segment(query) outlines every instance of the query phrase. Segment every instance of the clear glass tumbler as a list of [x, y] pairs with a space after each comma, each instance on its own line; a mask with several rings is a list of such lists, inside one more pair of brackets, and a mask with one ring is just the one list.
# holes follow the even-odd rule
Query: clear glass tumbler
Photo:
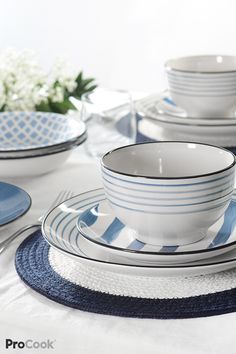
[[107, 152], [115, 148], [134, 143], [136, 138], [136, 118], [132, 98], [129, 92], [121, 90], [113, 90], [101, 88], [98, 88], [92, 92], [84, 94], [81, 99], [82, 103], [81, 116], [82, 120], [86, 123], [88, 131], [88, 138], [85, 144], [85, 149], [89, 155], [100, 158], [102, 156]]

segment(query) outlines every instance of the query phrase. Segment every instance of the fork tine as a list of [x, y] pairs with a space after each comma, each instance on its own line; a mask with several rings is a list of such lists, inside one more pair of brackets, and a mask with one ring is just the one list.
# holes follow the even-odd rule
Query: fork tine
[[57, 196], [49, 208], [44, 214], [39, 217], [37, 223], [25, 226], [21, 228], [3, 241], [4, 242], [0, 242], [0, 253], [2, 253], [14, 239], [20, 235], [25, 231], [34, 227], [38, 227], [42, 225], [41, 224], [46, 216], [50, 211], [52, 209], [67, 199], [71, 198], [74, 195], [73, 192], [66, 190], [62, 190]]
[[56, 198], [52, 203], [49, 208], [50, 209], [51, 209], [55, 206], [60, 203], [60, 201], [64, 196], [66, 191], [61, 191], [57, 196]]
[[42, 220], [44, 216], [45, 215], [52, 209], [67, 199], [69, 199], [71, 194], [71, 196], [73, 196], [73, 192], [66, 190], [62, 190], [57, 196], [56, 198], [47, 210], [43, 215], [43, 216], [40, 217], [39, 220], [41, 219]]
[[69, 191], [64, 191], [64, 194], [61, 196], [60, 201], [61, 202], [62, 202], [70, 198], [70, 196], [71, 192]]
[[68, 191], [65, 190], [63, 195], [61, 197], [59, 203], [64, 201], [72, 197], [73, 197], [74, 193], [72, 191], [66, 190]]
[[68, 191], [67, 195], [65, 199], [68, 199], [73, 197], [74, 195], [75, 194], [71, 191]]
[[56, 206], [65, 200], [69, 198], [67, 198], [68, 193], [72, 193], [71, 192], [66, 190], [62, 190], [57, 196], [55, 200], [53, 201], [48, 210], [49, 210]]

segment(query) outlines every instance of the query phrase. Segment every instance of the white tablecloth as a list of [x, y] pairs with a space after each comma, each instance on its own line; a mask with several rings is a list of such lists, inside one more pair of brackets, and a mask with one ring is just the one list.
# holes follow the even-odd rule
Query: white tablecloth
[[[15, 251], [23, 238], [21, 237], [14, 241], [6, 252], [0, 255], [0, 353], [14, 353], [19, 352], [42, 353], [49, 352], [61, 354], [89, 353], [104, 354], [129, 353], [192, 354], [208, 353], [207, 354], [235, 353], [236, 338], [235, 334], [236, 324], [236, 313], [212, 317], [182, 320], [160, 320], [123, 318], [94, 314], [68, 308], [49, 300], [27, 287], [19, 278], [14, 267], [14, 257]], [[7, 182], [16, 184], [28, 191], [32, 197], [33, 202], [31, 210], [23, 218], [2, 230], [0, 234], [0, 240], [22, 225], [33, 222], [39, 216], [62, 189], [69, 189], [76, 193], [99, 187], [101, 185], [99, 167], [83, 154], [83, 149], [79, 148], [74, 153], [69, 161], [60, 169], [50, 174], [30, 179], [7, 180]], [[54, 341], [54, 350], [36, 349], [38, 350], [5, 349], [5, 338], [21, 341], [32, 339], [36, 341], [41, 341], [49, 339]]]

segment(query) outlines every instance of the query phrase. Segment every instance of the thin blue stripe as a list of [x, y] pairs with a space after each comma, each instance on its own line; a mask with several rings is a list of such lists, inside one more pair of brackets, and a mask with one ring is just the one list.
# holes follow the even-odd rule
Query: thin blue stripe
[[[214, 179], [202, 182], [193, 183], [185, 184], [158, 184], [148, 183], [136, 182], [122, 179], [108, 174], [104, 168], [102, 168], [103, 173], [112, 179], [114, 179], [127, 183], [140, 185], [151, 186], [170, 187], [171, 187], [190, 186], [206, 184], [220, 180], [221, 180], [230, 176], [234, 174], [234, 171], [231, 173], [227, 175], [223, 176], [219, 178]], [[138, 178], [138, 176], [134, 176], [134, 178]], [[139, 177], [142, 178], [146, 178], [144, 177]], [[194, 175], [193, 178], [194, 180]], [[198, 178], [200, 178], [199, 176]]]
[[[233, 188], [233, 184], [232, 184], [226, 188], [219, 190], [216, 192], [210, 193], [203, 195], [193, 197], [177, 198], [159, 198], [158, 196], [158, 200], [167, 200], [171, 201], [186, 200], [198, 199], [202, 198], [206, 198], [206, 197], [221, 193], [229, 189], [230, 187], [231, 189]], [[121, 191], [117, 191], [107, 186], [105, 186], [105, 189], [107, 189], [113, 193], [118, 193], [116, 194], [122, 195], [136, 199], [153, 200], [157, 200], [157, 197], [153, 198], [134, 195], [129, 194], [120, 192]]]
[[112, 198], [129, 204], [136, 205], [151, 207], [172, 207], [176, 208], [181, 207], [186, 207], [191, 206], [200, 205], [216, 201], [223, 198], [228, 196], [232, 194], [232, 191], [231, 191], [225, 195], [224, 196], [213, 199], [206, 201], [194, 203], [184, 204], [148, 204], [139, 202], [135, 202], [127, 200], [114, 196], [108, 192], [106, 190], [106, 194]]
[[[104, 196], [104, 192], [93, 197], [87, 198], [83, 200], [81, 200], [81, 204], [83, 202], [87, 202], [87, 201], [92, 199], [93, 198], [103, 197], [103, 198], [93, 202], [95, 202], [95, 203], [105, 199]], [[65, 219], [71, 215], [68, 213], [61, 219], [56, 228], [56, 240], [58, 239], [57, 234], [58, 227], [59, 227], [62, 222], [64, 222]], [[60, 214], [57, 214], [53, 219], [50, 224], [51, 228], [52, 228], [54, 223], [55, 223], [57, 218], [58, 218]], [[75, 207], [73, 206], [78, 205], [78, 201], [77, 201], [68, 206], [70, 207], [68, 208]], [[91, 205], [91, 201], [90, 203], [86, 204], [80, 206], [80, 208]], [[50, 234], [52, 238], [53, 241], [54, 239], [50, 231]], [[79, 216], [77, 215], [74, 217], [76, 218]], [[60, 245], [60, 242], [59, 243]]]
[[214, 207], [203, 209], [202, 209], [195, 211], [174, 212], [157, 212], [149, 211], [141, 209], [137, 209], [125, 207], [109, 200], [110, 203], [116, 206], [121, 208], [122, 209], [132, 211], [149, 214], [160, 215], [172, 215], [187, 214], [191, 214], [200, 213], [198, 212], [213, 210], [218, 208], [225, 204], [226, 203], [222, 203]]
[[170, 193], [171, 194], [178, 194], [189, 193], [189, 192], [193, 193], [197, 193], [199, 192], [217, 188], [223, 186], [227, 183], [235, 182], [234, 181], [234, 177], [223, 183], [215, 186], [197, 190], [177, 191], [159, 191], [153, 190], [155, 191], [143, 190], [134, 188], [130, 189], [131, 188], [121, 185], [117, 185], [117, 183], [114, 183], [108, 180], [103, 176], [103, 180], [110, 184], [115, 186], [119, 188], [135, 191], [146, 193], [151, 193], [166, 194]]

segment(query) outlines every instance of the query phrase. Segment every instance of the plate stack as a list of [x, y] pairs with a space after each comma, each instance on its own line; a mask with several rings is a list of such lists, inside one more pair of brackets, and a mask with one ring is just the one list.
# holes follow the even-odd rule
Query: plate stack
[[83, 143], [86, 139], [86, 131], [84, 123], [77, 121], [71, 117], [53, 113], [37, 112], [5, 112], [0, 114], [0, 128], [1, 132], [0, 141], [0, 173], [1, 177], [15, 177], [39, 175], [53, 170], [58, 167], [67, 160], [71, 153], [72, 149]]
[[236, 236], [235, 225], [236, 197], [234, 193], [235, 157], [229, 150], [204, 144], [177, 142], [158, 142], [156, 143], [136, 144], [116, 149], [104, 155], [101, 168], [104, 189], [92, 190], [69, 199], [49, 212], [42, 225], [42, 232], [47, 242], [53, 247], [81, 263], [105, 271], [135, 276], [181, 276], [207, 274], [225, 270], [236, 266]]
[[236, 144], [236, 57], [228, 56], [215, 56], [200, 56], [188, 57], [170, 60], [165, 64], [168, 80], [169, 90], [159, 95], [153, 95], [138, 102], [136, 107], [141, 116], [145, 118], [140, 124], [140, 131], [145, 135], [156, 140], [188, 140], [222, 146], [235, 150]]

